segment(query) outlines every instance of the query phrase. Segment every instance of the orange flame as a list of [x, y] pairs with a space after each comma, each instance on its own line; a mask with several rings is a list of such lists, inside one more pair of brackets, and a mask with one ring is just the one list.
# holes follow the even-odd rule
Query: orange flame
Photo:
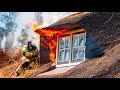
[[32, 25], [31, 29], [34, 31], [39, 28], [43, 28], [43, 23], [39, 25], [37, 24], [38, 23], [33, 21], [33, 23], [31, 23], [31, 27]]
[[37, 24], [33, 24], [32, 26], [32, 30], [35, 31], [38, 27], [38, 25]]
[[49, 53], [50, 51], [49, 56], [50, 59], [53, 63], [55, 61], [56, 51], [56, 45], [57, 35], [59, 35], [59, 36], [63, 34], [66, 30], [62, 30], [58, 31], [47, 28], [45, 29], [44, 27], [43, 29], [35, 30], [35, 32], [40, 34], [41, 38], [40, 44], [46, 48], [49, 49]]

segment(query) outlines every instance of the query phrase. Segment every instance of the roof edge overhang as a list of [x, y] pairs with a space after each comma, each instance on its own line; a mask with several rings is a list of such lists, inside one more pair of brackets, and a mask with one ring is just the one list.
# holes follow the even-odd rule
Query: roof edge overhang
[[[44, 27], [40, 29], [36, 29], [35, 32], [39, 31], [40, 30], [45, 29], [48, 30], [46, 29], [57, 30], [55, 31], [60, 30], [64, 30], [71, 31], [72, 30], [84, 28], [84, 26], [82, 26], [79, 22], [81, 19], [87, 16], [92, 14], [92, 12], [86, 12], [80, 13], [81, 12], [77, 13], [71, 15], [59, 20], [56, 22], [52, 24], [47, 27]], [[77, 21], [76, 19], [77, 17]]]

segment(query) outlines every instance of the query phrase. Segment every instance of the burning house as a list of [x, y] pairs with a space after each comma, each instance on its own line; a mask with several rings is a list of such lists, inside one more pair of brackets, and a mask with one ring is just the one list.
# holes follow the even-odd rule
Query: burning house
[[[106, 53], [113, 47], [117, 44], [120, 43], [120, 40], [117, 39], [120, 38], [119, 22], [118, 17], [120, 20], [120, 13], [114, 12], [94, 12], [86, 13], [82, 12], [84, 13], [77, 13], [64, 18], [60, 20], [45, 28], [40, 29], [36, 29], [35, 32], [40, 34], [40, 61], [41, 63], [56, 62], [56, 66], [59, 67], [64, 66], [75, 65], [80, 63], [86, 60], [97, 57], [100, 57]], [[117, 28], [112, 28], [115, 26]]]

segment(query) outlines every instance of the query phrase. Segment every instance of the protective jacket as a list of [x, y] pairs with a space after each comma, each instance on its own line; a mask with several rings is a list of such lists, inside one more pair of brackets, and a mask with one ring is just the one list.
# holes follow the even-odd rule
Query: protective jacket
[[23, 61], [17, 69], [16, 72], [17, 76], [25, 69], [29, 68], [30, 69], [34, 67], [32, 66], [34, 66], [36, 61], [38, 58], [38, 51], [36, 46], [32, 46], [32, 50], [29, 50], [26, 44], [25, 46], [24, 44], [23, 49], [23, 55], [22, 59]]

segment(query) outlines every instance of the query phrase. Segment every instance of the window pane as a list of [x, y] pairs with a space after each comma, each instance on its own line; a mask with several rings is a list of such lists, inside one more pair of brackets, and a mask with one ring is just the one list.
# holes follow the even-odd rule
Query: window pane
[[59, 47], [61, 48], [59, 49], [64, 49], [65, 39], [64, 37], [61, 37], [59, 41], [60, 41]]
[[85, 43], [84, 36], [85, 35], [80, 35], [79, 38], [79, 46], [84, 46], [84, 41]]
[[59, 57], [59, 61], [64, 61], [64, 50], [60, 50]]
[[78, 59], [83, 60], [84, 58], [84, 47], [79, 47], [79, 52]]
[[83, 60], [85, 56], [84, 54], [85, 52], [85, 43], [84, 34], [82, 33], [83, 34], [79, 34], [73, 35], [73, 45], [72, 49], [73, 47], [72, 52], [72, 61], [74, 62]]
[[65, 51], [65, 61], [69, 61], [70, 59], [70, 51], [71, 50], [67, 49]]
[[73, 47], [79, 46], [78, 45], [78, 38], [79, 40], [78, 35], [73, 35]]
[[73, 57], [72, 55], [73, 59], [71, 60], [77, 60], [78, 58], [79, 53], [78, 48], [73, 48]]
[[70, 37], [68, 35], [65, 39], [65, 48], [69, 48], [70, 46]]

